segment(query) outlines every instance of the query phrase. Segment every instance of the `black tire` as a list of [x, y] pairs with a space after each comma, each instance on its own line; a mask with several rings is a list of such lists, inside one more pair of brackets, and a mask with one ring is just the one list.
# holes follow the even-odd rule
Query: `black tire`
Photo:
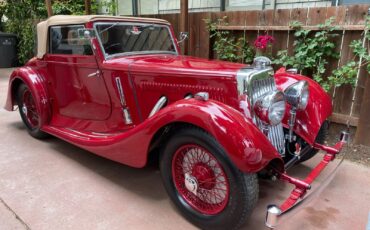
[[[251, 214], [257, 202], [259, 189], [257, 175], [255, 174], [246, 174], [240, 171], [234, 166], [221, 146], [212, 136], [202, 130], [195, 128], [183, 128], [176, 132], [167, 143], [160, 157], [160, 169], [163, 182], [166, 190], [170, 198], [185, 217], [196, 226], [203, 229], [238, 229], [246, 220]], [[225, 175], [225, 179], [228, 183], [228, 199], [224, 207], [219, 213], [213, 214], [206, 214], [194, 209], [190, 203], [184, 199], [184, 195], [181, 195], [175, 184], [173, 174], [173, 162], [175, 158], [175, 153], [184, 146], [193, 145], [199, 146], [207, 152], [211, 154], [223, 171]], [[183, 186], [185, 191], [185, 181]]]
[[23, 122], [24, 123], [29, 134], [35, 138], [40, 139], [44, 139], [48, 137], [49, 135], [41, 130], [40, 127], [40, 113], [34, 105], [33, 112], [38, 118], [33, 120], [33, 122], [27, 117], [27, 113], [32, 110], [27, 111], [27, 109], [24, 109], [25, 104], [24, 97], [25, 93], [30, 95], [28, 97], [32, 100], [34, 100], [34, 98], [31, 91], [25, 84], [21, 84], [18, 88], [17, 93], [17, 102], [19, 110], [19, 112]]
[[[302, 138], [298, 137], [297, 136], [298, 140], [295, 142], [293, 142], [287, 146], [286, 153], [286, 157], [285, 155], [284, 161], [287, 162], [294, 156], [292, 155], [295, 150], [295, 145], [297, 141], [301, 144], [301, 149], [303, 149], [308, 145]], [[324, 144], [325, 141], [327, 136], [329, 127], [329, 123], [328, 121], [324, 121], [319, 131], [315, 140], [315, 142], [320, 144]], [[299, 164], [310, 159], [317, 154], [319, 150], [312, 148], [311, 147], [308, 153], [303, 156], [300, 160], [295, 163]]]
[[[320, 144], [324, 144], [325, 141], [328, 134], [329, 124], [329, 122], [328, 121], [324, 121], [321, 127], [315, 140], [315, 142]], [[302, 157], [297, 163], [301, 163], [310, 159], [317, 154], [319, 150], [315, 149], [316, 148], [311, 148], [309, 152]], [[306, 145], [307, 147], [307, 142], [305, 146], [304, 144], [302, 147], [302, 150]]]

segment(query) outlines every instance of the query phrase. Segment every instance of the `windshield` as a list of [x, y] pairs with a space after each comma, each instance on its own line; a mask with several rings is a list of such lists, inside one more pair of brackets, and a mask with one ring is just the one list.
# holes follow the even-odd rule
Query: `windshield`
[[155, 24], [146, 24], [124, 23], [112, 22], [114, 23], [99, 23], [95, 24], [95, 27], [99, 40], [106, 56], [114, 56], [135, 54], [166, 53], [177, 54], [176, 47], [173, 40], [168, 26]]

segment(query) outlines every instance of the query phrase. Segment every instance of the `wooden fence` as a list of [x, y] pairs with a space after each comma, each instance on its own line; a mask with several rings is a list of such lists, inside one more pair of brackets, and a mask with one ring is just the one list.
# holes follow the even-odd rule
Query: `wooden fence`
[[[352, 40], [363, 38], [365, 18], [368, 12], [370, 5], [351, 5], [353, 6], [325, 7], [293, 9], [271, 10], [242, 11], [220, 12], [207, 12], [189, 13], [189, 26], [190, 38], [188, 42], [189, 51], [189, 55], [205, 58], [214, 58], [211, 41], [203, 19], [210, 19], [215, 20], [227, 16], [229, 25], [218, 28], [224, 30], [229, 30], [241, 35], [246, 34], [247, 39], [251, 45], [259, 34], [269, 34], [276, 38], [272, 51], [274, 56], [280, 50], [287, 49], [292, 53], [294, 39], [293, 32], [289, 27], [290, 21], [300, 21], [307, 28], [314, 30], [318, 29], [317, 25], [323, 23], [331, 17], [335, 17], [335, 24], [339, 28], [337, 32], [341, 35], [336, 38], [336, 48], [341, 56], [339, 60], [331, 60], [328, 66], [329, 73], [334, 69], [350, 60], [353, 56], [349, 46]], [[361, 68], [358, 74], [357, 86], [354, 88], [348, 85], [342, 86], [333, 90], [330, 93], [333, 99], [334, 112], [330, 119], [334, 122], [358, 126], [365, 88], [366, 81], [369, 76], [365, 68]], [[173, 26], [177, 35], [179, 32], [179, 14], [161, 14], [148, 16], [168, 20]], [[369, 122], [369, 117], [365, 122]]]

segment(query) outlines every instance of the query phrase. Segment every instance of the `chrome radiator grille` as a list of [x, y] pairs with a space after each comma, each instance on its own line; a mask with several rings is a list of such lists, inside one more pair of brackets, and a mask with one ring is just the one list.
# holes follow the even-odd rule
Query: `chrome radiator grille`
[[[266, 77], [268, 78], [258, 79], [254, 79], [251, 81], [251, 85], [249, 95], [251, 99], [251, 105], [253, 105], [256, 100], [261, 96], [266, 93], [270, 91], [276, 90], [276, 87], [275, 82], [273, 77]], [[286, 155], [285, 154], [285, 144], [283, 128], [281, 123], [275, 126], [268, 126], [268, 138], [282, 156]], [[262, 121], [256, 116], [254, 116], [254, 122], [256, 123], [260, 130], [262, 130]]]

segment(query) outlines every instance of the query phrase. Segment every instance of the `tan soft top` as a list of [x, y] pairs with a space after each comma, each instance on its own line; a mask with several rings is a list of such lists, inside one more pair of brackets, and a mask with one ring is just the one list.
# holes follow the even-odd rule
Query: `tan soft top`
[[129, 21], [133, 22], [156, 23], [160, 23], [169, 24], [169, 22], [165, 20], [153, 18], [126, 17], [118, 16], [96, 15], [70, 16], [72, 15], [57, 15], [51, 17], [44, 21], [38, 23], [37, 28], [37, 40], [38, 44], [37, 51], [37, 58], [42, 58], [47, 51], [48, 31], [48, 26], [63, 25], [84, 24], [91, 21]]

